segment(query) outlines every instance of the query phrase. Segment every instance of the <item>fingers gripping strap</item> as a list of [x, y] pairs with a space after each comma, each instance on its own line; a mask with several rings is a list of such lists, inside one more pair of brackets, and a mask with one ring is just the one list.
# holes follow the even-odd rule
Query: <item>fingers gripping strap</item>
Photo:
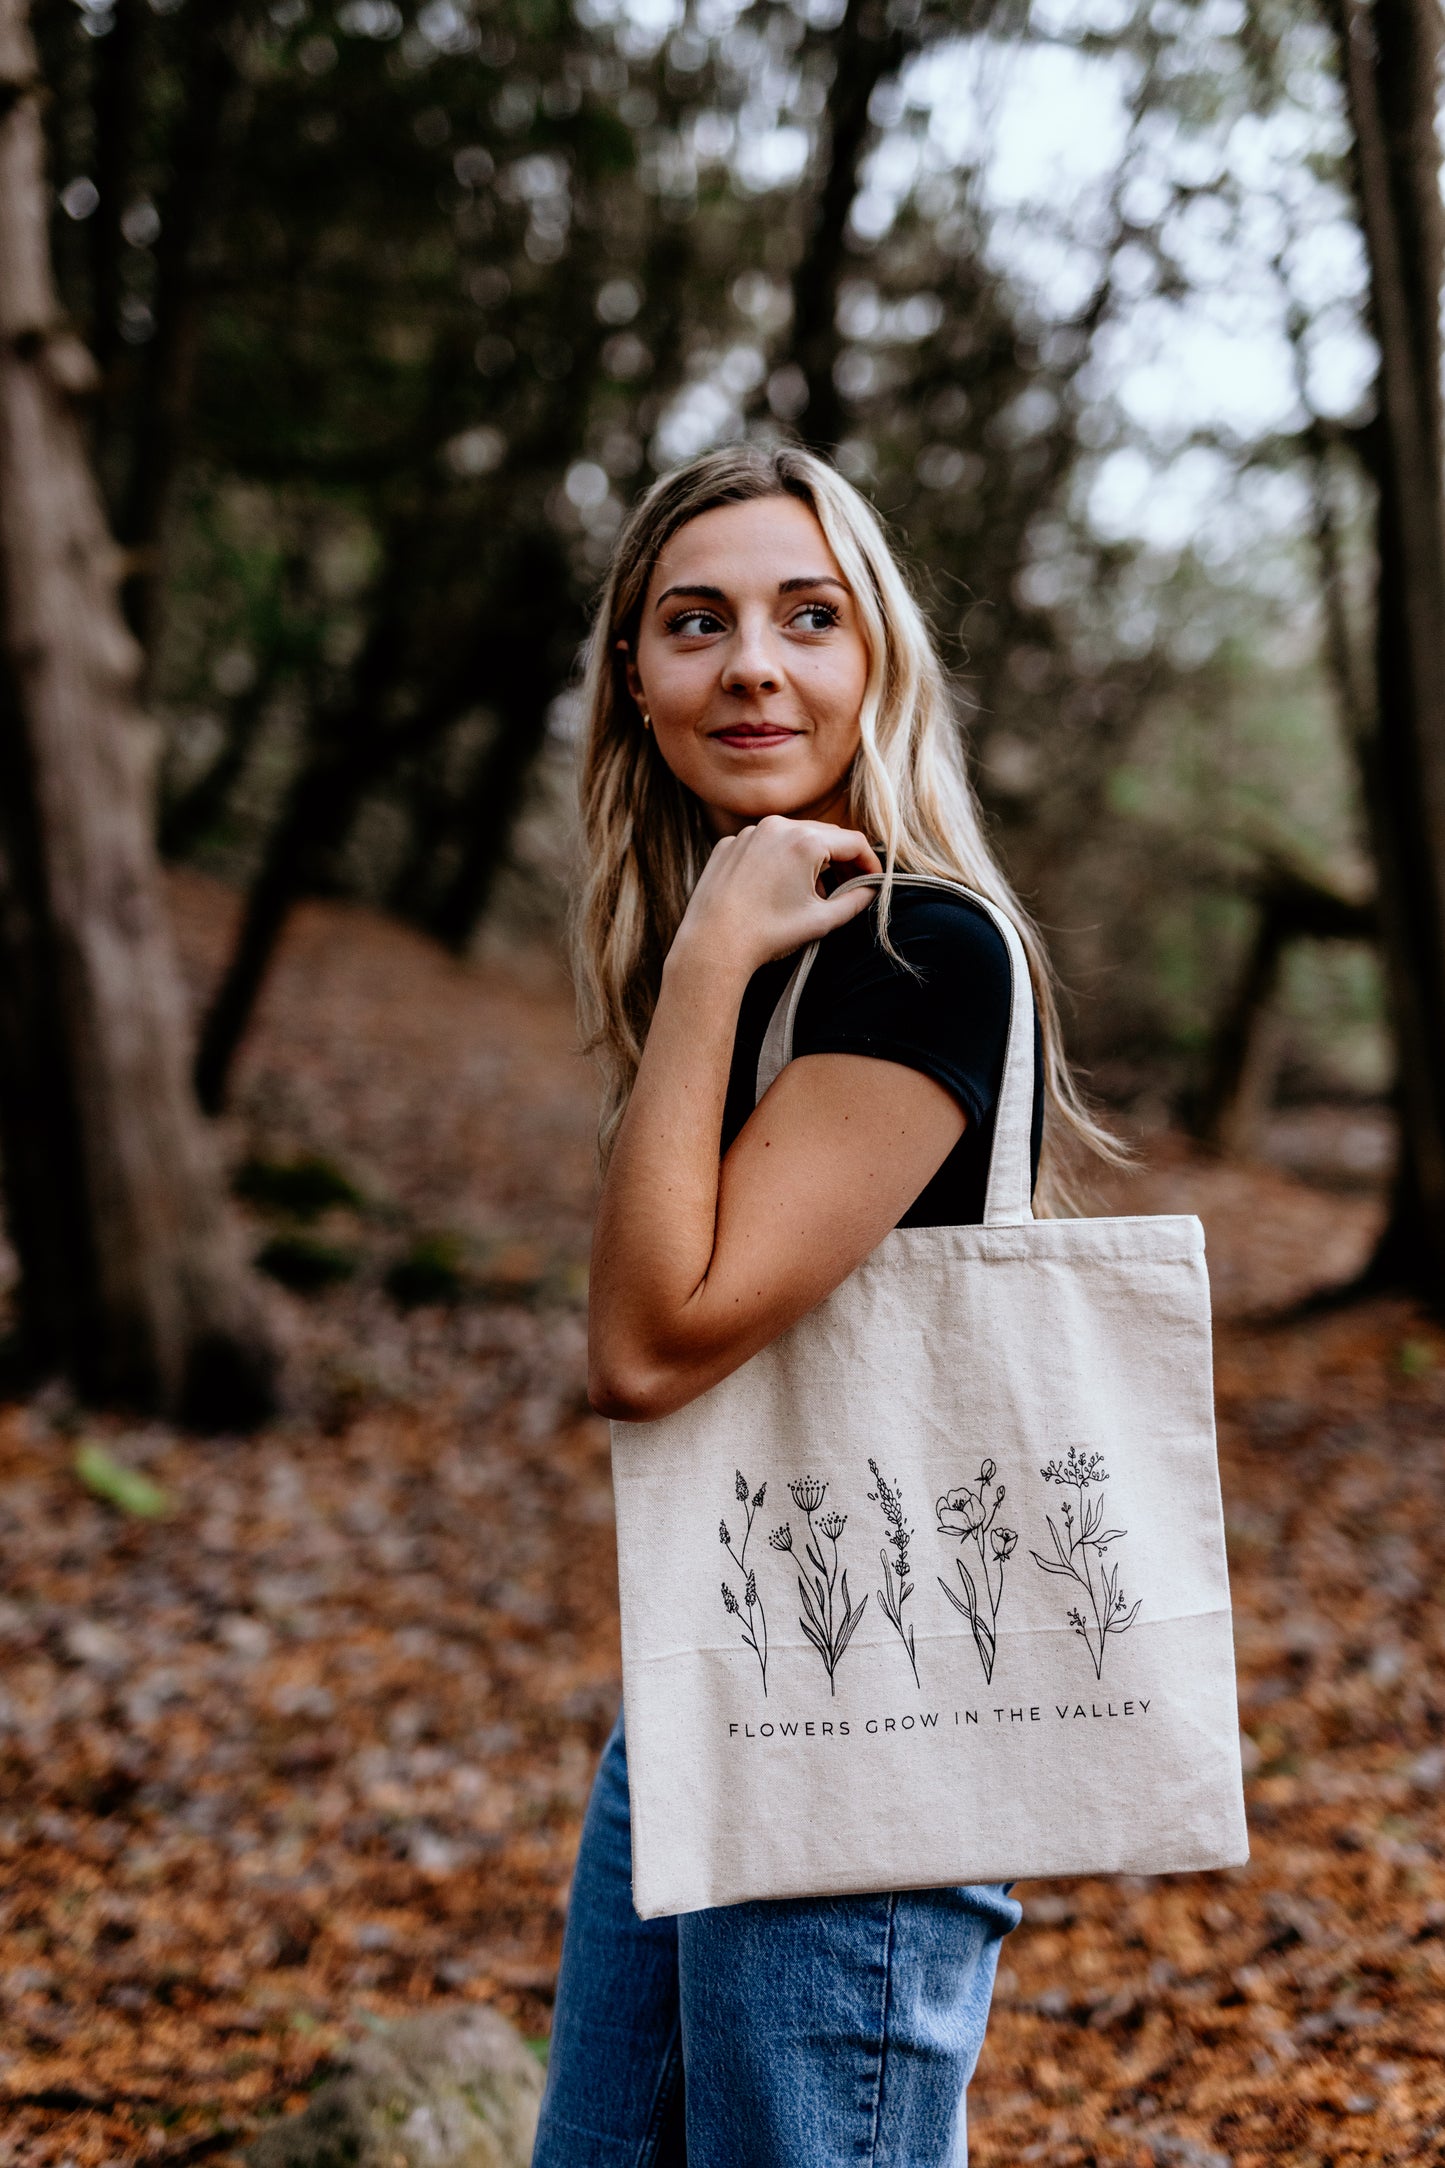
[[[896, 875], [895, 885], [929, 886], [959, 894], [983, 910], [1001, 934], [1008, 955], [1011, 987], [1010, 1015], [1002, 1080], [996, 1110], [983, 1224], [989, 1226], [1013, 1225], [1031, 1220], [1034, 1062], [1032, 985], [1020, 937], [1009, 916], [987, 898], [959, 883], [921, 875]], [[791, 1058], [798, 1003], [820, 946], [815, 942], [802, 952], [778, 1000], [765, 1035], [758, 1062], [755, 1102], [761, 1099]], [[880, 886], [882, 877], [864, 875], [841, 885], [833, 896], [860, 885]]]

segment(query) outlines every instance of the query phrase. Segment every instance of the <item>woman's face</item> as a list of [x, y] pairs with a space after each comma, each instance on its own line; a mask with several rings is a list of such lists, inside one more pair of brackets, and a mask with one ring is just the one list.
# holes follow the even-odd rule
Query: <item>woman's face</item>
[[859, 716], [868, 673], [868, 655], [852, 594], [812, 510], [796, 497], [781, 495], [716, 508], [692, 519], [669, 539], [652, 573], [627, 674], [633, 697], [650, 721], [661, 755], [672, 772], [702, 803], [714, 833], [728, 835], [770, 813], [847, 823], [847, 781], [859, 740]]

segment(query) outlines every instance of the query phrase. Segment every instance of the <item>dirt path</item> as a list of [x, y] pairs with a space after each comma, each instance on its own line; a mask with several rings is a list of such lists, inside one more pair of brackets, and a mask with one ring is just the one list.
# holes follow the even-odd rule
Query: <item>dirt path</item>
[[[236, 1158], [322, 1153], [363, 1193], [301, 1229], [258, 1214], [255, 1240], [305, 1239], [349, 1258], [349, 1279], [316, 1296], [275, 1295], [293, 1350], [296, 1411], [256, 1440], [199, 1439], [84, 1419], [54, 1397], [0, 1412], [0, 1863], [0, 2160], [60, 2164], [221, 2161], [259, 2118], [297, 2099], [347, 2025], [433, 1997], [484, 1996], [545, 2034], [569, 1870], [591, 1766], [617, 1699], [615, 1584], [604, 1428], [583, 1407], [580, 1277], [591, 1177], [589, 1090], [554, 967], [463, 969], [367, 914], [316, 906], [299, 920], [246, 1060], [228, 1140]], [[1445, 1610], [1445, 1335], [1394, 1305], [1279, 1330], [1248, 1326], [1245, 1314], [1349, 1267], [1368, 1243], [1375, 1208], [1264, 1171], [1208, 1166], [1168, 1139], [1108, 1201], [1114, 1209], [1200, 1209], [1221, 1307], [1220, 1412], [1254, 1834], [1251, 1866], [1229, 1875], [1027, 1888], [970, 2111], [978, 2163], [1234, 2164], [1439, 2161], [1445, 2154]], [[91, 1495], [73, 1470], [84, 1437], [146, 1474], [168, 1495], [163, 1518], [134, 1518]], [[190, 880], [178, 888], [183, 941], [198, 983], [214, 966], [230, 900]], [[399, 1263], [444, 1239], [459, 1271], [452, 1301], [406, 1309], [386, 1289]]]

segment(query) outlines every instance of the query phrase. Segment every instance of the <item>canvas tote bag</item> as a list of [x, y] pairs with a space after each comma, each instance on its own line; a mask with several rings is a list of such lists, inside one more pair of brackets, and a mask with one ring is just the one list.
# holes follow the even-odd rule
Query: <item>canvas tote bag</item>
[[[982, 1225], [895, 1229], [829, 1297], [740, 1369], [672, 1416], [612, 1426], [635, 1903], [643, 1918], [750, 1900], [1117, 1871], [1146, 1873], [1225, 1866], [1247, 1858], [1228, 1585], [1214, 1435], [1209, 1300], [1200, 1221], [1184, 1215], [1034, 1221], [1031, 1210], [1033, 995], [1019, 935], [1003, 911], [963, 889], [997, 926], [1008, 950], [1014, 992]], [[784, 1066], [815, 945], [802, 954], [773, 1015], [757, 1071], [759, 1098]]]

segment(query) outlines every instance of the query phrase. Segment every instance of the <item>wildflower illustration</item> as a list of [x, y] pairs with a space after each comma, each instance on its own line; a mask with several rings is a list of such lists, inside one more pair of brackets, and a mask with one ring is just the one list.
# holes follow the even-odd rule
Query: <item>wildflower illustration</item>
[[[997, 1471], [994, 1460], [983, 1459], [976, 1484], [960, 1486], [946, 1493], [936, 1503], [938, 1532], [957, 1538], [961, 1552], [955, 1562], [960, 1589], [939, 1575], [939, 1585], [952, 1606], [968, 1619], [986, 1681], [991, 1681], [997, 1651], [997, 1617], [1002, 1595], [1005, 1568], [1018, 1544], [1017, 1531], [995, 1524], [1006, 1494], [1002, 1482], [991, 1491]], [[978, 1556], [972, 1571], [961, 1553], [970, 1544]]]
[[913, 1532], [905, 1522], [899, 1488], [882, 1477], [875, 1459], [870, 1458], [868, 1465], [874, 1477], [877, 1489], [868, 1493], [869, 1498], [880, 1505], [889, 1533], [879, 1554], [883, 1569], [884, 1587], [876, 1592], [880, 1607], [902, 1641], [917, 1686], [919, 1680], [912, 1624], [905, 1625], [902, 1608], [914, 1591], [914, 1585], [909, 1578], [909, 1548]]
[[740, 1470], [735, 1474], [735, 1496], [744, 1514], [744, 1528], [740, 1543], [735, 1547], [726, 1519], [719, 1522], [720, 1541], [743, 1578], [742, 1602], [725, 1580], [721, 1586], [723, 1604], [729, 1616], [739, 1619], [742, 1639], [759, 1661], [763, 1693], [767, 1694], [768, 1637], [763, 1603], [757, 1588], [755, 1571], [747, 1565], [747, 1551], [755, 1516], [764, 1503], [767, 1485], [763, 1483], [750, 1496], [750, 1486]]
[[1046, 1573], [1070, 1578], [1087, 1594], [1088, 1615], [1077, 1605], [1068, 1612], [1068, 1620], [1087, 1648], [1097, 1677], [1101, 1678], [1108, 1638], [1128, 1631], [1140, 1611], [1139, 1599], [1130, 1607], [1119, 1587], [1119, 1564], [1107, 1565], [1105, 1553], [1128, 1532], [1119, 1528], [1103, 1529], [1104, 1503], [1102, 1495], [1091, 1498], [1088, 1493], [1110, 1480], [1101, 1455], [1070, 1446], [1064, 1462], [1052, 1461], [1040, 1471], [1045, 1481], [1077, 1493], [1077, 1508], [1066, 1498], [1061, 1504], [1062, 1536], [1051, 1515], [1046, 1517], [1055, 1552], [1051, 1559], [1033, 1551], [1034, 1562]]
[[768, 1540], [773, 1550], [791, 1555], [798, 1566], [798, 1585], [802, 1607], [799, 1621], [805, 1634], [819, 1654], [829, 1679], [830, 1694], [836, 1693], [835, 1673], [867, 1605], [866, 1594], [855, 1607], [849, 1598], [847, 1569], [840, 1569], [838, 1545], [848, 1518], [834, 1511], [819, 1514], [828, 1485], [815, 1478], [803, 1478], [790, 1484], [790, 1493], [807, 1526], [803, 1556], [808, 1570], [806, 1576], [795, 1550], [790, 1522], [773, 1530]]

